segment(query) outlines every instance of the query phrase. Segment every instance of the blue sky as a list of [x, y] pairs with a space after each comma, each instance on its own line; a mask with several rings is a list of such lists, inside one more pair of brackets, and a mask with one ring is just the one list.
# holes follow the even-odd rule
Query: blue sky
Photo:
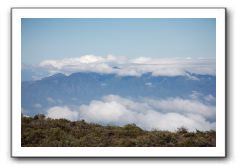
[[34, 18], [24, 18], [22, 21], [22, 62], [26, 64], [37, 64], [44, 60], [53, 59], [59, 59], [71, 57], [79, 57], [87, 54], [91, 54], [99, 56], [104, 56], [110, 54], [117, 56], [126, 56], [132, 58], [136, 58], [141, 56], [146, 57], [158, 58], [187, 57], [196, 58], [200, 57], [209, 58], [215, 58], [216, 42], [216, 20], [211, 18], [197, 19], [128, 19], [76, 19]]

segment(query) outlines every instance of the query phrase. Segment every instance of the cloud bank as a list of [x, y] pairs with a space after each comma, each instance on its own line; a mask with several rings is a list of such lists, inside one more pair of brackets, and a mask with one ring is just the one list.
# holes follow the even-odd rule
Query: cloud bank
[[38, 65], [42, 68], [49, 70], [51, 74], [62, 72], [60, 73], [70, 74], [74, 72], [96, 72], [105, 74], [110, 73], [116, 74], [122, 76], [139, 76], [145, 73], [150, 72], [155, 76], [168, 76], [187, 75], [187, 72], [201, 74], [215, 75], [215, 59], [208, 59], [200, 58], [196, 59], [188, 58], [166, 58], [168, 59], [160, 58], [155, 58], [141, 57], [133, 59], [130, 59], [126, 57], [110, 55], [106, 56], [84, 55], [84, 56], [72, 58], [67, 58], [59, 60], [45, 60]]
[[128, 98], [124, 98], [116, 95], [109, 95], [104, 97], [100, 100], [95, 100], [91, 101], [88, 105], [81, 105], [80, 107], [72, 108], [67, 106], [59, 107], [53, 107], [48, 110], [47, 116], [51, 118], [65, 118], [71, 120], [84, 120], [88, 122], [97, 123], [105, 125], [115, 125], [122, 126], [126, 124], [133, 123], [146, 130], [150, 130], [154, 129], [174, 131], [181, 127], [185, 127], [190, 131], [195, 131], [196, 129], [205, 131], [206, 130], [215, 129], [215, 115], [215, 106], [203, 104], [197, 100], [191, 99], [171, 98], [164, 100], [157, 100], [146, 98], [139, 100], [134, 101], [134, 100]]

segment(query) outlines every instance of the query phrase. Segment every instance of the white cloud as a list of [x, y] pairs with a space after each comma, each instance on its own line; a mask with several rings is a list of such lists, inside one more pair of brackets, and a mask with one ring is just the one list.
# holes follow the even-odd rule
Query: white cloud
[[[84, 105], [80, 107], [80, 118], [87, 120], [85, 121], [100, 123], [109, 124], [109, 123], [113, 124], [117, 124], [121, 125], [126, 119], [128, 114], [129, 115], [130, 115], [129, 112], [124, 105], [120, 104], [119, 102], [113, 101], [109, 102], [97, 101], [93, 101], [88, 105]], [[129, 122], [129, 120], [125, 121], [128, 122]], [[118, 120], [121, 119], [123, 120]]]
[[63, 118], [73, 121], [78, 119], [78, 113], [77, 111], [73, 111], [69, 108], [66, 106], [62, 107], [57, 106], [53, 107], [49, 109], [48, 110], [46, 116], [50, 118], [57, 119]]
[[[72, 58], [68, 58], [57, 60], [47, 60], [40, 63], [39, 65], [41, 68], [48, 69], [50, 73], [54, 73], [61, 72], [66, 74], [70, 74], [74, 72], [88, 72], [109, 73], [113, 73], [122, 76], [132, 75], [133, 76], [139, 76], [144, 73], [151, 72], [155, 76], [167, 76], [186, 75], [188, 76], [187, 72], [201, 74], [206, 74], [215, 75], [215, 59], [203, 59], [197, 58], [199, 59], [185, 58], [158, 58], [140, 57], [133, 59], [129, 59], [125, 57], [121, 56], [116, 56], [110, 55], [106, 56], [84, 55], [84, 56]], [[189, 76], [190, 79], [195, 80], [199, 80], [193, 76]]]
[[178, 98], [171, 98], [164, 100], [156, 100], [147, 98], [139, 100], [134, 101], [134, 100], [114, 95], [109, 95], [104, 97], [100, 100], [95, 100], [91, 101], [88, 105], [83, 105], [79, 107], [75, 108], [63, 107], [54, 107], [48, 110], [48, 117], [59, 118], [59, 117], [64, 118], [76, 120], [81, 120], [83, 119], [89, 122], [97, 123], [105, 125], [109, 124], [122, 126], [126, 124], [133, 123], [144, 129], [149, 130], [156, 129], [174, 131], [178, 128], [182, 127], [186, 127], [189, 131], [202, 130], [206, 130], [215, 129], [215, 108], [214, 106], [206, 105], [196, 100], [190, 100]]
[[158, 110], [164, 113], [171, 112], [183, 114], [196, 114], [204, 117], [207, 119], [213, 119], [214, 116], [215, 118], [215, 107], [210, 105], [206, 105], [202, 103], [197, 100], [192, 100], [177, 98], [168, 98], [170, 99], [162, 100], [147, 100], [147, 102], [156, 109], [160, 109]]

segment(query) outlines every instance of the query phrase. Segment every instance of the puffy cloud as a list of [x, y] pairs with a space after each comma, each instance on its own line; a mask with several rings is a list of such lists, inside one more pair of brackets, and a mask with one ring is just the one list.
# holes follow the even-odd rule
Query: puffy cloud
[[192, 100], [177, 98], [168, 98], [170, 99], [162, 100], [147, 100], [147, 102], [156, 109], [160, 109], [158, 110], [165, 113], [169, 112], [173, 112], [183, 114], [187, 114], [191, 113], [192, 114], [196, 114], [204, 117], [207, 119], [211, 119], [215, 118], [215, 107], [210, 105], [206, 105], [202, 103], [197, 100]]
[[64, 118], [70, 120], [72, 120], [73, 121], [78, 119], [78, 113], [77, 111], [73, 111], [69, 108], [66, 106], [62, 107], [57, 106], [53, 107], [49, 109], [48, 110], [46, 116], [50, 118], [57, 119]]
[[[84, 105], [80, 107], [80, 118], [85, 119], [86, 121], [99, 123], [108, 124], [116, 124], [120, 125], [124, 123], [125, 121], [128, 122], [129, 122], [127, 115], [130, 115], [130, 113], [124, 105], [119, 103], [120, 102], [113, 101], [109, 102], [97, 101], [93, 101], [88, 105]], [[129, 118], [132, 117], [131, 115]]]
[[[206, 74], [215, 75], [215, 59], [208, 59], [176, 58], [159, 58], [139, 57], [134, 59], [130, 59], [122, 56], [116, 56], [110, 55], [106, 56], [84, 55], [84, 56], [72, 58], [68, 58], [57, 60], [47, 60], [40, 63], [39, 65], [41, 68], [48, 69], [51, 74], [58, 73], [56, 72], [61, 72], [66, 74], [70, 74], [74, 72], [89, 72], [108, 73], [112, 73], [117, 74], [121, 76], [125, 76], [129, 75], [134, 76], [139, 76], [144, 73], [151, 72], [155, 76], [167, 76], [186, 75], [190, 75], [186, 72], [201, 74]], [[197, 80], [195, 76], [191, 76], [190, 79]]]
[[173, 98], [165, 99], [158, 100], [146, 98], [141, 99], [136, 101], [128, 98], [124, 98], [116, 95], [109, 95], [104, 97], [100, 100], [95, 100], [91, 101], [88, 105], [82, 105], [76, 108], [62, 107], [54, 107], [48, 110], [48, 117], [58, 118], [60, 117], [62, 118], [82, 120], [89, 122], [97, 123], [105, 125], [109, 124], [122, 126], [126, 124], [133, 123], [144, 129], [149, 130], [156, 129], [163, 130], [176, 131], [177, 128], [184, 127], [191, 131], [200, 130], [206, 130], [215, 129], [215, 107], [210, 105], [206, 105], [196, 100], [189, 99]]

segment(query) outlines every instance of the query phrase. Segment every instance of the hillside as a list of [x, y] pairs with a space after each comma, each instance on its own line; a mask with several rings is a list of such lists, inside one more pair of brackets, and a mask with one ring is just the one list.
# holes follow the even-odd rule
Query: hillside
[[122, 127], [114, 126], [103, 126], [96, 124], [91, 123], [87, 123], [83, 120], [74, 122], [63, 119], [53, 119], [47, 118], [43, 115], [37, 115], [33, 117], [26, 117], [22, 116], [22, 132], [21, 143], [23, 147], [215, 147], [216, 143], [216, 131], [210, 131], [202, 132], [197, 130], [196, 132], [189, 132], [183, 128], [178, 129], [176, 132], [161, 131], [157, 130], [151, 131], [145, 131], [138, 127], [134, 124], [129, 124]]

